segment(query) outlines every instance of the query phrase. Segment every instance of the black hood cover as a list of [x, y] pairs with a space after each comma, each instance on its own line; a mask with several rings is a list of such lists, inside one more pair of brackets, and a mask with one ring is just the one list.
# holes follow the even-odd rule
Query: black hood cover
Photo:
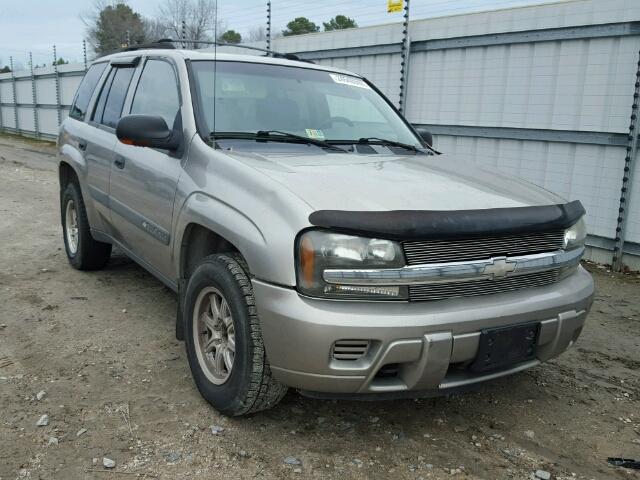
[[473, 210], [436, 211], [416, 210], [366, 211], [318, 210], [309, 216], [310, 223], [315, 226], [353, 234], [400, 240], [458, 238], [542, 232], [568, 228], [586, 213], [582, 205], [578, 200], [566, 204]]

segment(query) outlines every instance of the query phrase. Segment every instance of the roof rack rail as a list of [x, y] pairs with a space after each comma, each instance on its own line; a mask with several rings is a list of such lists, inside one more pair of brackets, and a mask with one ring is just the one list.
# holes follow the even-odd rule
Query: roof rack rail
[[175, 46], [167, 41], [167, 39], [162, 39], [155, 42], [150, 43], [133, 45], [128, 47], [125, 47], [117, 51], [124, 52], [140, 50], [145, 49], [175, 49]]
[[[212, 41], [185, 39], [175, 40], [168, 38], [158, 40], [154, 45], [158, 44], [171, 45], [169, 48], [175, 48], [174, 43], [185, 43], [200, 44], [222, 46], [241, 48], [262, 52], [266, 54], [266, 56], [270, 56], [274, 58], [279, 58], [310, 63], [314, 63], [313, 61], [301, 58], [295, 54], [289, 53], [283, 53], [258, 47], [250, 46], [246, 45]], [[156, 48], [162, 48], [161, 46]]]

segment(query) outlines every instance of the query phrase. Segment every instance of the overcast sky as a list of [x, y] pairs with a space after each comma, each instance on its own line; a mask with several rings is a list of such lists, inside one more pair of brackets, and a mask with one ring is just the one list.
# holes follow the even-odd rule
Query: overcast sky
[[[10, 55], [18, 65], [27, 65], [29, 51], [33, 51], [35, 64], [50, 63], [52, 59], [52, 44], [56, 44], [59, 55], [66, 59], [78, 61], [82, 59], [82, 42], [86, 29], [80, 18], [81, 14], [92, 11], [93, 0], [0, 0], [0, 64], [8, 64]], [[360, 26], [401, 21], [401, 14], [388, 14], [386, 10], [387, 0], [272, 0], [273, 22], [273, 31], [281, 31], [288, 20], [298, 16], [306, 16], [319, 25], [336, 14], [344, 14], [354, 18]], [[411, 0], [412, 18], [422, 18], [542, 2], [540, 0]], [[266, 0], [219, 0], [219, 17], [228, 27], [245, 34], [252, 28], [264, 24], [266, 16]], [[165, 0], [127, 0], [128, 4], [136, 11], [147, 17], [157, 16], [159, 5]]]

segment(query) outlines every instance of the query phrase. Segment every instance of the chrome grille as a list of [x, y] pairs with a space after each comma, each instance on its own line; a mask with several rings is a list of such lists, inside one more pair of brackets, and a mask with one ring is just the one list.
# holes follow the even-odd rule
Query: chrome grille
[[408, 266], [429, 263], [440, 263], [486, 259], [491, 257], [524, 255], [557, 250], [563, 248], [564, 230], [544, 232], [516, 235], [445, 240], [406, 241], [402, 244]]
[[547, 285], [554, 283], [558, 280], [559, 270], [549, 271], [490, 280], [483, 280], [463, 282], [458, 282], [409, 286], [409, 297], [410, 301], [427, 301], [440, 300], [459, 297], [477, 296], [481, 295], [501, 293], [527, 288], [532, 288]]
[[336, 360], [356, 361], [365, 355], [369, 348], [370, 340], [350, 340], [346, 339], [344, 340], [340, 340], [335, 342], [332, 349], [332, 357]]

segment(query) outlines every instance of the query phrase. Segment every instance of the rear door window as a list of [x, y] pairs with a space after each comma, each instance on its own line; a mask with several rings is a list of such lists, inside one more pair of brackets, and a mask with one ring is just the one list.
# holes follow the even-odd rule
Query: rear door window
[[113, 79], [115, 73], [115, 69], [112, 69], [109, 73], [103, 85], [101, 90], [96, 104], [92, 118], [93, 122], [101, 123], [102, 118], [106, 102]]
[[150, 59], [145, 65], [136, 90], [131, 109], [131, 114], [141, 114], [161, 116], [166, 122], [169, 128], [173, 128], [175, 119], [180, 107], [180, 99], [178, 91], [178, 85], [174, 70], [171, 64], [165, 61]]
[[134, 72], [134, 68], [117, 68], [104, 109], [102, 123], [107, 126], [115, 128], [119, 119], [121, 118], [125, 99]]
[[135, 68], [116, 68], [111, 71], [105, 83], [100, 95], [94, 114], [93, 120], [110, 128], [115, 128], [119, 119], [121, 118], [125, 99]]
[[69, 114], [70, 117], [79, 120], [84, 120], [88, 106], [94, 91], [108, 63], [104, 62], [96, 64], [90, 66], [79, 86]]

